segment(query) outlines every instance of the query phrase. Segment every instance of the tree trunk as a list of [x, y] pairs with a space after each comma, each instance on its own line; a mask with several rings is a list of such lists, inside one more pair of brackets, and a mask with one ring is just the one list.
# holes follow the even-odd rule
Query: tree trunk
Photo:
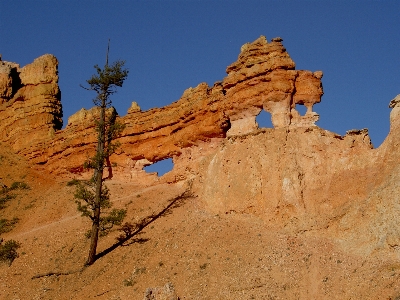
[[100, 201], [102, 185], [102, 171], [98, 171], [96, 175], [95, 181], [96, 183], [96, 188], [95, 207], [93, 216], [91, 234], [91, 241], [90, 245], [88, 258], [86, 264], [86, 265], [90, 265], [93, 264], [96, 259], [96, 253], [98, 240], [100, 221]]
[[101, 208], [100, 206], [101, 200], [102, 182], [104, 163], [105, 132], [105, 113], [106, 107], [105, 100], [103, 97], [100, 113], [100, 118], [98, 136], [98, 141], [97, 150], [98, 158], [96, 161], [96, 165], [94, 178], [95, 182], [95, 205], [92, 223], [91, 236], [91, 240], [88, 257], [86, 265], [90, 265], [94, 263], [96, 259], [96, 253], [98, 240], [100, 221]]

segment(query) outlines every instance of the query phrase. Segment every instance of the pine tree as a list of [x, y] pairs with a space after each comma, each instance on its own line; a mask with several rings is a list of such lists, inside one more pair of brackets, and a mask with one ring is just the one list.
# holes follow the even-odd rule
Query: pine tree
[[120, 225], [126, 214], [126, 210], [120, 209], [113, 209], [104, 217], [104, 210], [111, 209], [111, 203], [109, 197], [109, 191], [104, 184], [103, 173], [109, 159], [110, 155], [114, 153], [120, 143], [114, 141], [120, 134], [124, 128], [123, 124], [116, 121], [117, 114], [112, 104], [111, 96], [116, 93], [118, 87], [122, 87], [123, 83], [128, 76], [128, 70], [123, 68], [125, 63], [124, 61], [118, 60], [110, 65], [108, 63], [108, 47], [105, 67], [101, 68], [97, 65], [94, 66], [96, 73], [87, 81], [88, 87], [84, 87], [86, 90], [95, 91], [97, 95], [93, 100], [94, 104], [99, 108], [99, 117], [96, 121], [95, 127], [97, 134], [97, 146], [95, 155], [85, 163], [85, 167], [93, 169], [94, 173], [92, 179], [87, 182], [77, 182], [77, 188], [75, 194], [76, 201], [78, 208], [82, 215], [90, 218], [92, 222], [90, 234], [91, 239], [89, 253], [86, 265], [92, 265], [96, 259], [96, 252], [99, 235], [99, 231], [107, 231], [114, 225]]

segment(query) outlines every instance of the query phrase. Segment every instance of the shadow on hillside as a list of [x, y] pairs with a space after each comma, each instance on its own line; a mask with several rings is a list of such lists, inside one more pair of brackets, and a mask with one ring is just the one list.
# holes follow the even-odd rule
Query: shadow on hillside
[[106, 249], [96, 255], [96, 260], [97, 260], [111, 252], [117, 248], [121, 246], [128, 246], [135, 243], [139, 243], [141, 244], [146, 242], [150, 239], [146, 238], [137, 238], [138, 235], [142, 234], [144, 229], [152, 223], [159, 218], [173, 213], [173, 209], [183, 206], [186, 200], [193, 197], [193, 195], [188, 189], [186, 191], [169, 201], [168, 205], [163, 209], [159, 212], [151, 215], [144, 218], [136, 224], [126, 223], [121, 227], [122, 234], [117, 238], [118, 242]]

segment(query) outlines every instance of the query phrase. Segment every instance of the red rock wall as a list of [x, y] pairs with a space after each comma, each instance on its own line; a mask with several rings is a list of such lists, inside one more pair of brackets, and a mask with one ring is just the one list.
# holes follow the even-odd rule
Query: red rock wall
[[[188, 88], [178, 101], [165, 107], [142, 112], [136, 108], [120, 119], [127, 126], [119, 140], [122, 145], [118, 152], [111, 159], [120, 166], [130, 166], [140, 159], [145, 159], [152, 162], [179, 155], [184, 148], [215, 138], [223, 138], [228, 135], [243, 134], [256, 130], [255, 117], [263, 108], [271, 113], [273, 125], [277, 128], [295, 126], [313, 126], [319, 115], [311, 111], [313, 104], [318, 103], [323, 95], [321, 80], [322, 72], [296, 71], [294, 63], [278, 37], [269, 44], [263, 36], [253, 42], [243, 45], [237, 61], [227, 68], [227, 77], [210, 87], [203, 82], [195, 88]], [[59, 173], [79, 171], [84, 160], [93, 152], [95, 139], [93, 128], [93, 121], [96, 115], [95, 110], [82, 110], [70, 117], [66, 128], [60, 131], [61, 113], [60, 94], [57, 83], [57, 61], [52, 55], [45, 55], [24, 68], [15, 67], [21, 82], [19, 89], [13, 93], [10, 71], [0, 73], [0, 87], [2, 103], [0, 108], [1, 126], [0, 142], [9, 143], [17, 153], [21, 153], [32, 159], [34, 163], [42, 165], [50, 171]], [[295, 103], [305, 104], [308, 108], [307, 116], [301, 117], [295, 110]]]
[[[343, 137], [315, 126], [318, 114], [312, 111], [313, 105], [319, 102], [323, 93], [321, 81], [322, 72], [298, 71], [278, 37], [268, 44], [263, 36], [252, 43], [244, 45], [237, 61], [227, 68], [227, 77], [210, 87], [204, 83], [185, 91], [179, 100], [165, 107], [142, 112], [135, 102], [120, 121], [127, 125], [119, 140], [121, 146], [110, 160], [118, 166], [111, 168], [115, 174], [147, 185], [162, 181], [171, 182], [188, 179], [193, 180], [193, 189], [214, 213], [254, 214], [286, 228], [298, 231], [308, 231], [317, 228], [332, 228], [332, 234], [356, 222], [350, 218], [347, 223], [335, 222], [347, 214], [363, 217], [371, 201], [377, 207], [396, 206], [397, 185], [393, 183], [399, 175], [400, 113], [399, 96], [391, 102], [391, 130], [385, 142], [377, 149], [373, 149], [367, 130], [351, 130]], [[69, 118], [67, 127], [61, 131], [61, 113], [60, 94], [57, 83], [57, 61], [52, 55], [45, 55], [24, 68], [12, 63], [0, 62], [0, 142], [9, 144], [15, 151], [28, 157], [34, 163], [53, 173], [71, 175], [83, 172], [82, 163], [94, 152], [96, 140], [94, 121], [98, 115], [98, 109], [81, 110]], [[174, 170], [160, 179], [144, 172], [143, 166], [173, 156], [175, 164]], [[262, 109], [270, 111], [275, 129], [258, 129], [255, 119]], [[373, 224], [388, 232], [393, 222], [381, 221], [383, 214], [370, 213], [365, 228]], [[302, 117], [295, 109], [296, 103], [307, 106], [307, 113]], [[389, 245], [398, 243], [397, 233], [387, 234]], [[380, 239], [379, 232], [371, 230], [370, 240]], [[353, 238], [357, 239], [358, 232], [352, 231]]]
[[31, 158], [36, 158], [42, 151], [42, 147], [54, 138], [55, 132], [62, 128], [62, 109], [60, 99], [60, 91], [58, 85], [58, 60], [53, 56], [48, 54], [36, 59], [33, 63], [21, 68], [17, 64], [0, 61], [0, 142], [4, 142], [10, 145], [16, 152], [21, 153]]

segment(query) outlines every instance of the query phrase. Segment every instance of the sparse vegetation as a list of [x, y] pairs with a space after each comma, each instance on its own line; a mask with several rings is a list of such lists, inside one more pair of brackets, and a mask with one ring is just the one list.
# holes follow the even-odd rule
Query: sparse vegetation
[[36, 199], [35, 199], [31, 201], [30, 202], [30, 203], [22, 208], [25, 210], [27, 210], [33, 208], [35, 205]]
[[10, 187], [5, 186], [7, 185], [2, 185], [2, 190], [1, 188], [0, 194], [5, 194], [13, 190], [17, 190], [18, 189], [23, 190], [30, 189], [29, 185], [24, 182], [13, 182]]
[[0, 191], [0, 209], [2, 209], [4, 208], [6, 203], [11, 200], [16, 198], [16, 195], [9, 192], [16, 190], [26, 190], [31, 188], [24, 182], [13, 182], [10, 187], [8, 187], [5, 185], [3, 185]]
[[4, 219], [0, 219], [0, 234], [8, 232], [12, 230], [18, 222], [20, 220], [17, 218], [13, 218], [12, 220]]
[[69, 186], [74, 186], [78, 185], [80, 181], [76, 179], [71, 179], [73, 180], [68, 181], [66, 185]]
[[[6, 179], [7, 183], [1, 180], [0, 181], [0, 235], [12, 231], [15, 226], [19, 222], [19, 218], [13, 217], [11, 212], [7, 211], [5, 217], [1, 210], [5, 209], [8, 203], [12, 200], [17, 198], [21, 191], [30, 189], [29, 185], [25, 182], [21, 181], [15, 181], [10, 184], [8, 182], [16, 178], [24, 179], [26, 175], [21, 175], [19, 167], [15, 168], [10, 166], [16, 165], [20, 158], [15, 158], [9, 155], [0, 154], [0, 163], [3, 167], [2, 179]], [[17, 250], [21, 247], [20, 243], [12, 239], [6, 240], [0, 237], [0, 263], [4, 263], [10, 266], [17, 257], [19, 256]]]
[[135, 283], [132, 278], [128, 278], [130, 279], [125, 279], [123, 282], [124, 286], [133, 286]]
[[10, 188], [9, 188], [10, 190], [23, 189], [30, 189], [30, 187], [24, 182], [13, 182]]
[[116, 225], [121, 225], [127, 213], [127, 210], [123, 209], [112, 209], [105, 217], [101, 217], [100, 220], [100, 229], [101, 233], [105, 235], [109, 233], [110, 230]]
[[20, 248], [20, 243], [14, 240], [10, 240], [6, 241], [3, 245], [1, 238], [0, 241], [0, 260], [1, 262], [5, 262], [11, 265], [14, 260], [18, 257], [17, 249]]
[[14, 194], [7, 194], [1, 197], [0, 198], [0, 209], [3, 209], [4, 208], [6, 203], [11, 200], [15, 198], [17, 196]]

